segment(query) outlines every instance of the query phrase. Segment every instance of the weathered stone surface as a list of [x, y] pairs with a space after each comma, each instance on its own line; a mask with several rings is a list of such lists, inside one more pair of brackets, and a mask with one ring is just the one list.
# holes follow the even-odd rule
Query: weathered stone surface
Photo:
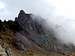
[[0, 47], [0, 55], [5, 56], [7, 56], [7, 53], [6, 53], [4, 48], [1, 47], [1, 44]]
[[28, 32], [33, 32], [31, 31], [38, 32], [39, 32], [39, 33], [43, 31], [42, 25], [39, 23], [38, 22], [40, 21], [36, 21], [36, 19], [33, 20], [32, 15], [33, 14], [27, 14], [22, 10], [21, 10], [17, 18], [17, 19], [14, 20], [18, 22], [18, 23], [23, 29], [24, 30]]
[[[22, 30], [21, 29], [19, 33], [22, 34], [23, 36], [20, 36], [20, 38], [19, 38], [21, 42], [24, 43], [24, 45], [28, 46], [29, 47], [31, 46], [33, 47], [32, 44], [30, 42], [32, 42], [35, 43], [38, 47], [48, 50], [49, 51], [65, 52], [66, 50], [67, 52], [70, 51], [70, 52], [74, 49], [74, 46], [71, 45], [66, 45], [66, 44], [61, 43], [60, 41], [55, 37], [54, 33], [52, 31], [51, 32], [49, 31], [48, 33], [45, 28], [43, 27], [44, 25], [42, 24], [42, 20], [40, 21], [40, 20], [38, 20], [39, 17], [36, 17], [31, 14], [27, 14], [22, 10], [20, 12], [18, 16], [15, 20], [19, 25], [22, 28]], [[24, 35], [26, 39], [25, 40], [24, 39], [20, 39], [20, 38], [23, 38]], [[20, 44], [21, 46], [20, 47], [24, 49], [25, 47], [22, 47], [22, 44]], [[26, 39], [29, 41], [26, 41]], [[17, 43], [19, 45], [18, 43]], [[28, 43], [26, 44], [26, 43]], [[36, 18], [37, 18], [37, 19]], [[41, 18], [40, 18], [41, 19]], [[17, 37], [17, 36], [16, 36]], [[25, 42], [24, 41], [25, 41]], [[29, 44], [30, 43], [30, 44]], [[28, 45], [27, 45], [28, 44]]]

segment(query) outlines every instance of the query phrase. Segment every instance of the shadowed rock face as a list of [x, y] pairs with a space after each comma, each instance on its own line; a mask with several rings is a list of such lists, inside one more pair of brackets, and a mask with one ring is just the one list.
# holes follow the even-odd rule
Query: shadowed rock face
[[[67, 45], [60, 42], [55, 36], [52, 30], [51, 31], [47, 31], [46, 28], [43, 27], [44, 25], [40, 23], [46, 22], [42, 20], [41, 21], [37, 20], [36, 19], [37, 18], [37, 19], [40, 17], [36, 17], [35, 16], [35, 20], [34, 18], [33, 20], [32, 14], [27, 14], [22, 10], [21, 10], [18, 16], [15, 20], [22, 29], [22, 30], [19, 31], [19, 35], [18, 34], [18, 33], [15, 34], [18, 35], [17, 37], [16, 35], [16, 41], [17, 39], [18, 41], [17, 44], [18, 45], [19, 45], [20, 49], [24, 49], [30, 47], [28, 48], [33, 48], [33, 46], [34, 46], [39, 49], [41, 48], [49, 51], [53, 51], [62, 52], [68, 52], [71, 51], [69, 52], [73, 51], [74, 47], [75, 46], [69, 45]], [[18, 44], [19, 41], [20, 43], [21, 44]], [[38, 48], [39, 46], [40, 48]], [[18, 39], [21, 39], [19, 40]]]
[[[16, 20], [20, 26], [21, 26], [24, 31], [30, 32], [35, 31], [33, 32], [39, 33], [43, 32], [43, 30], [42, 25], [37, 22], [39, 21], [33, 20], [31, 16], [33, 15], [31, 14], [26, 14], [22, 9], [19, 14], [17, 19]], [[35, 21], [36, 21], [36, 22], [35, 23]]]

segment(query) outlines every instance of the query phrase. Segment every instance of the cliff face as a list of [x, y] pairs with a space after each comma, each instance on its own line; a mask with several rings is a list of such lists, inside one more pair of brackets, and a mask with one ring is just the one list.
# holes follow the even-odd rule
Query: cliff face
[[43, 29], [41, 24], [39, 23], [41, 22], [38, 23], [37, 19], [35, 19], [33, 20], [32, 16], [34, 15], [30, 14], [26, 14], [23, 10], [21, 10], [18, 16], [15, 20], [20, 26], [23, 30], [29, 32], [29, 33], [35, 31], [33, 32], [39, 33], [43, 32]]
[[[74, 47], [73, 45], [66, 45], [67, 44], [61, 43], [55, 36], [52, 30], [48, 31], [46, 29], [45, 27], [43, 27], [44, 26], [45, 20], [42, 19], [42, 18], [40, 18], [41, 20], [39, 20], [39, 17], [37, 17], [31, 14], [27, 14], [22, 10], [20, 12], [17, 18], [15, 20], [21, 28], [22, 30], [19, 31], [19, 33], [21, 33], [19, 34], [20, 35], [20, 34], [24, 36], [26, 36], [24, 38], [26, 38], [29, 41], [25, 42], [24, 46], [26, 46], [28, 44], [28, 45], [33, 46], [33, 42], [35, 46], [40, 47], [42, 49], [46, 50], [46, 51], [55, 51], [55, 52], [70, 52], [73, 51]], [[29, 42], [32, 42], [30, 44], [28, 44]], [[20, 38], [20, 37], [17, 37], [17, 38]], [[19, 40], [22, 41], [22, 40]], [[26, 40], [23, 40], [26, 41]], [[24, 43], [24, 42], [21, 42]], [[26, 48], [26, 47], [23, 47]], [[43, 24], [42, 24], [43, 23]], [[21, 37], [22, 38], [22, 37]], [[27, 43], [27, 44], [26, 44]], [[33, 48], [33, 47], [32, 48]]]
[[[44, 27], [43, 29], [43, 24], [40, 23], [44, 22], [42, 20], [39, 22], [36, 18], [38, 17], [33, 18], [32, 16], [34, 15], [30, 14], [26, 14], [23, 10], [21, 10], [18, 16], [15, 20], [19, 25], [20, 26], [22, 30], [19, 31], [21, 31], [20, 34], [24, 35], [26, 39], [27, 38], [30, 42], [31, 41], [37, 45], [38, 47], [42, 47], [42, 49], [45, 45], [45, 47], [49, 45], [47, 44], [46, 44], [48, 40], [48, 38], [49, 37], [45, 36], [49, 34], [46, 34]], [[53, 38], [55, 37], [53, 36], [52, 36]], [[22, 40], [21, 39], [21, 41], [22, 41]]]

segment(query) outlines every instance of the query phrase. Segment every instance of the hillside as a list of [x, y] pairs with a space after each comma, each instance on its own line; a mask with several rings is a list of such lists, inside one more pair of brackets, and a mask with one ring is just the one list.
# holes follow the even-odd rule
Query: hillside
[[10, 21], [6, 21], [2, 22], [0, 19], [0, 44], [1, 48], [0, 49], [2, 49], [4, 53], [2, 53], [6, 56], [6, 55], [8, 56], [12, 56], [10, 55], [15, 56], [67, 56], [72, 54], [74, 55], [75, 50], [75, 46], [73, 44], [69, 44], [67, 45], [63, 43], [58, 39], [55, 37], [55, 34], [53, 30], [51, 29], [49, 30], [45, 27], [46, 23], [44, 19], [42, 19], [39, 15], [38, 17], [32, 14], [28, 14], [26, 13], [22, 10], [21, 10], [18, 16], [18, 17], [15, 18], [15, 21], [9, 20]]

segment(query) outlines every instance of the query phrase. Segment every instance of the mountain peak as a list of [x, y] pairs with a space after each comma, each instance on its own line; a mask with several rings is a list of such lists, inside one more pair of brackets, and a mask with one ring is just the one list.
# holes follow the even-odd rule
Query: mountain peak
[[24, 10], [20, 10], [20, 13], [25, 13]]
[[[41, 29], [37, 29], [42, 27], [41, 26], [41, 25], [33, 19], [32, 14], [28, 14], [23, 11], [25, 10], [20, 10], [20, 14], [19, 12], [17, 19], [16, 17], [15, 20], [22, 28], [23, 29], [29, 32], [30, 31], [36, 31], [34, 32], [39, 31], [41, 32]], [[37, 21], [38, 21], [38, 20], [37, 19]]]
[[[56, 51], [56, 52], [58, 51], [58, 52], [67, 52], [69, 49], [70, 51], [73, 50], [74, 48], [72, 48], [70, 46], [67, 46], [66, 44], [63, 43], [61, 43], [61, 41], [60, 41], [55, 37], [54, 32], [52, 31], [52, 29], [50, 29], [50, 31], [47, 31], [46, 28], [42, 26], [45, 26], [45, 25], [43, 25], [45, 22], [43, 24], [39, 22], [43, 22], [43, 20], [40, 21], [40, 20], [37, 19], [42, 19], [42, 18], [39, 18], [39, 16], [37, 17], [35, 15], [32, 15], [32, 14], [28, 14], [24, 12], [22, 9], [20, 12], [17, 18], [16, 18], [16, 21], [18, 24], [21, 27], [22, 30], [19, 31], [19, 33], [26, 37], [25, 38], [32, 42], [35, 43], [38, 47], [40, 47], [48, 51]], [[16, 37], [16, 40], [19, 39], [19, 37]], [[24, 42], [26, 47], [27, 42], [26, 43]], [[21, 40], [22, 42], [23, 40]], [[30, 46], [30, 45], [27, 45]], [[22, 38], [22, 37], [21, 38]], [[65, 46], [66, 46], [66, 47]], [[67, 47], [67, 48], [66, 48]]]
[[23, 17], [26, 13], [25, 14], [24, 10], [20, 10], [20, 13], [18, 14], [18, 18]]

